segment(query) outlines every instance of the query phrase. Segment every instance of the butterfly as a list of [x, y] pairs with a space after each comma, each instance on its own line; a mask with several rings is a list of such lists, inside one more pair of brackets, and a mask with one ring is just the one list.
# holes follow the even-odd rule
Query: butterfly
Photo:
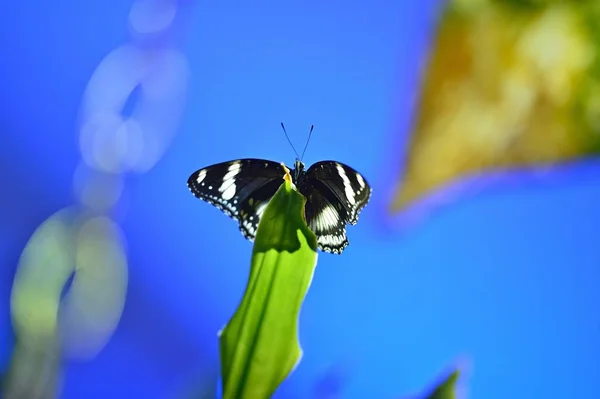
[[[359, 214], [369, 201], [372, 190], [364, 177], [354, 169], [342, 163], [330, 160], [317, 162], [305, 170], [305, 165], [298, 156], [290, 173], [292, 181], [296, 188], [306, 199], [304, 214], [307, 225], [316, 235], [318, 248], [325, 252], [341, 254], [349, 243], [346, 233], [346, 225], [357, 223]], [[250, 241], [254, 240], [260, 219], [268, 203], [283, 182], [282, 178], [288, 168], [284, 164], [269, 160], [248, 158], [219, 163], [196, 171], [189, 176], [187, 183], [189, 189], [196, 197], [213, 205], [238, 222], [242, 234]]]

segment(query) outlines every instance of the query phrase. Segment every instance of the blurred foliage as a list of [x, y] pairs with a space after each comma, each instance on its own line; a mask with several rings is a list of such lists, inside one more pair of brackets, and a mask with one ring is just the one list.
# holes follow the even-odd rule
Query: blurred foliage
[[59, 386], [60, 364], [63, 358], [93, 358], [105, 345], [118, 323], [124, 306], [127, 282], [127, 262], [121, 233], [117, 225], [107, 217], [93, 215], [73, 206], [60, 211], [49, 217], [33, 234], [22, 253], [14, 280], [11, 298], [11, 313], [16, 343], [12, 356], [9, 371], [3, 383], [3, 398], [55, 398]]
[[268, 399], [301, 359], [301, 351], [298, 341], [298, 319], [301, 306], [312, 279], [317, 259], [316, 235], [307, 227], [303, 217], [305, 198], [292, 188], [289, 173], [285, 181], [270, 201], [260, 220], [253, 249], [250, 274], [245, 293], [237, 310], [220, 335], [220, 344], [224, 399]]
[[458, 380], [460, 374], [458, 370], [455, 370], [430, 392], [426, 397], [426, 399], [457, 399], [456, 388], [456, 384]]
[[403, 399], [456, 399], [460, 398], [462, 399], [466, 398], [466, 393], [462, 386], [459, 387], [459, 378], [461, 374], [458, 368], [442, 378], [440, 382], [436, 383], [433, 388], [428, 389], [423, 393], [416, 395], [412, 395], [409, 397], [403, 397]]
[[60, 211], [48, 218], [33, 234], [22, 254], [11, 293], [11, 314], [16, 343], [13, 351], [8, 374], [4, 376], [1, 392], [4, 398], [53, 398], [60, 394], [60, 365], [63, 359], [92, 359], [103, 349], [118, 325], [124, 306], [128, 281], [126, 241], [119, 226], [110, 216], [123, 211], [118, 206], [125, 187], [125, 175], [132, 172], [145, 173], [155, 166], [165, 153], [177, 132], [186, 99], [190, 71], [186, 57], [176, 48], [177, 34], [189, 13], [189, 5], [182, 2], [141, 0], [133, 3], [128, 18], [131, 40], [108, 53], [95, 69], [86, 86], [79, 114], [79, 147], [82, 159], [75, 172], [74, 185], [78, 205]]
[[57, 397], [61, 382], [61, 357], [58, 336], [52, 336], [43, 341], [39, 340], [35, 342], [27, 341], [17, 341], [14, 347], [10, 365], [0, 387], [1, 397], [5, 399], [52, 399]]
[[466, 176], [488, 171], [550, 165], [600, 153], [600, 4], [597, 0], [559, 1], [512, 0], [508, 1], [481, 0], [452, 0], [445, 5], [425, 74], [417, 113], [401, 180], [391, 207], [396, 212], [436, 190]]

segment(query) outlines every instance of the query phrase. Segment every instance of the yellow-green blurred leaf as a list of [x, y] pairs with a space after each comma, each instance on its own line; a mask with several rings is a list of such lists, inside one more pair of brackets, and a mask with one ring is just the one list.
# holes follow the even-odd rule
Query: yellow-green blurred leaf
[[456, 370], [447, 377], [439, 384], [428, 394], [427, 393], [426, 399], [457, 399], [456, 390], [456, 384], [460, 375], [458, 370]]
[[589, 16], [599, 14], [598, 2], [540, 2], [536, 5], [486, 0], [451, 0], [442, 16], [425, 74], [416, 116], [401, 179], [392, 202], [392, 211], [398, 212], [414, 202], [464, 177], [489, 171], [557, 164], [600, 153], [600, 112], [599, 23]]

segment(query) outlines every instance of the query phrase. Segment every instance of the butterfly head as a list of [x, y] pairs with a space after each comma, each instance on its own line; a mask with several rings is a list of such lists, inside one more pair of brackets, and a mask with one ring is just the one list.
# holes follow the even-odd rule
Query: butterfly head
[[294, 182], [298, 182], [301, 175], [305, 173], [305, 165], [301, 160], [297, 159], [296, 159], [294, 164], [294, 168], [291, 174], [292, 174], [293, 180]]

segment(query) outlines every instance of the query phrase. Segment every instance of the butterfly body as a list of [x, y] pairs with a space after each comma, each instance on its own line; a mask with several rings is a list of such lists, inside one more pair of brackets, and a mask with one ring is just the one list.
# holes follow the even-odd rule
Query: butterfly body
[[[347, 247], [346, 224], [357, 224], [358, 215], [370, 199], [371, 189], [363, 176], [348, 166], [335, 161], [323, 161], [315, 163], [307, 171], [302, 161], [296, 160], [294, 167], [290, 172], [294, 186], [306, 199], [304, 216], [308, 226], [317, 235], [317, 245], [322, 251], [340, 254]], [[188, 187], [195, 196], [210, 203], [238, 221], [241, 232], [250, 241], [254, 240], [259, 221], [266, 206], [282, 183], [287, 167], [280, 163], [259, 159], [242, 159], [213, 165], [196, 171], [188, 178]]]

